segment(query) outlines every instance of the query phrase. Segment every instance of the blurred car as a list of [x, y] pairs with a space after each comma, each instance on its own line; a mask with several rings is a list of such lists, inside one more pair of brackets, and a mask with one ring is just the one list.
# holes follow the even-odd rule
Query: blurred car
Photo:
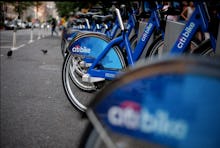
[[27, 25], [28, 24], [24, 21], [20, 19], [14, 19], [16, 20], [12, 20], [17, 24], [17, 28], [20, 29], [25, 29]]
[[36, 22], [33, 24], [34, 28], [39, 28], [40, 27], [40, 23]]
[[31, 22], [27, 22], [26, 25], [27, 23], [26, 28], [32, 28], [33, 23]]
[[41, 24], [41, 28], [47, 29], [45, 28], [50, 28], [50, 24], [47, 22], [45, 22]]
[[5, 22], [5, 29], [8, 30], [12, 30], [16, 27], [17, 29], [17, 24], [15, 20], [11, 20], [13, 21], [9, 21]]

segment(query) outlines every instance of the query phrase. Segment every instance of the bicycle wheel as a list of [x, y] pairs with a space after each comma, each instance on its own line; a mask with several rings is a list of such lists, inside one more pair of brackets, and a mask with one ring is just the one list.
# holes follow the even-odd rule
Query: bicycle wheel
[[62, 39], [61, 42], [61, 53], [64, 58], [66, 57], [68, 51], [66, 49], [68, 46], [68, 41], [67, 41], [64, 39]]
[[71, 40], [67, 39], [63, 37], [62, 36], [61, 43], [61, 52], [63, 57], [65, 58], [67, 55], [69, 51], [68, 49], [69, 45], [73, 39], [74, 41], [76, 37], [82, 35], [83, 33], [83, 31], [74, 30], [70, 32], [68, 32], [70, 36], [70, 38], [73, 38]]
[[[83, 134], [86, 134], [82, 137], [81, 142], [80, 148], [108, 148], [102, 139], [97, 131], [94, 127], [88, 126], [88, 127], [85, 133]], [[113, 138], [115, 143], [114, 143], [117, 148], [126, 148], [130, 146], [128, 145], [134, 145], [129, 137], [125, 137], [124, 136], [123, 141], [121, 137], [113, 133], [110, 134], [111, 138]], [[146, 147], [146, 144], [141, 142], [142, 141], [136, 141], [135, 146], [139, 148], [143, 148]], [[147, 147], [150, 148], [161, 148], [160, 146], [153, 144], [148, 144]], [[89, 127], [89, 131], [88, 129]]]
[[201, 52], [201, 55], [211, 56], [215, 56], [214, 50], [210, 47], [205, 49]]
[[106, 147], [104, 143], [102, 141], [98, 133], [93, 127], [88, 127], [92, 129], [89, 129], [89, 132], [87, 132], [85, 137], [83, 137], [83, 139], [81, 140], [82, 146], [81, 144], [80, 148], [104, 148]]
[[210, 39], [204, 41], [195, 49], [194, 53], [197, 54], [209, 56], [215, 56], [214, 50], [213, 50]]
[[162, 38], [162, 36], [160, 36], [154, 41], [153, 42], [149, 48], [147, 52], [146, 57], [156, 56], [156, 55], [160, 57], [161, 56], [163, 55], [164, 41]]
[[[161, 57], [164, 53], [164, 49], [163, 51], [164, 45], [164, 39], [163, 41], [162, 36], [161, 36], [157, 38], [152, 44], [149, 48], [147, 53], [146, 56], [146, 57], [157, 56]], [[184, 53], [187, 53], [194, 54], [195, 50], [198, 46], [199, 45], [199, 41], [195, 40], [191, 41], [191, 42], [188, 48]], [[200, 54], [202, 54], [201, 52]]]
[[133, 50], [133, 53], [136, 46], [138, 41], [137, 42], [138, 38], [137, 40], [137, 35], [136, 34], [132, 36], [130, 40], [132, 52]]
[[[103, 89], [101, 88], [109, 82], [106, 80], [98, 82], [86, 82], [82, 81], [82, 76], [87, 73], [87, 71], [91, 65], [92, 64], [83, 64], [84, 62], [82, 56], [81, 56], [77, 54], [69, 53], [65, 59], [64, 63], [63, 64], [62, 75], [62, 79], [64, 90], [67, 96], [67, 97], [74, 106], [79, 110], [84, 112], [87, 108], [86, 106], [88, 105], [95, 92], [101, 89]], [[113, 47], [114, 51], [118, 57], [122, 64], [122, 67], [125, 67], [125, 63], [121, 52], [118, 47]]]
[[91, 83], [87, 83], [82, 81], [81, 78], [82, 74], [86, 73], [86, 69], [81, 67], [76, 63], [79, 63], [80, 62], [80, 58], [73, 56], [75, 55], [69, 54], [68, 54], [64, 62], [62, 72], [62, 77], [63, 87], [67, 97], [69, 100], [74, 106], [75, 107], [81, 111], [85, 111], [86, 110], [86, 106], [89, 102], [90, 98], [94, 97], [93, 96], [93, 95], [94, 94], [89, 92], [94, 91], [96, 90], [96, 88], [95, 84]]
[[[81, 142], [82, 143], [84, 144], [79, 147], [82, 148], [108, 148], [103, 141], [98, 133], [95, 128], [92, 127], [92, 129], [90, 129], [90, 132], [87, 132], [86, 137], [83, 138]], [[128, 143], [116, 142], [115, 144], [117, 148], [125, 148]]]

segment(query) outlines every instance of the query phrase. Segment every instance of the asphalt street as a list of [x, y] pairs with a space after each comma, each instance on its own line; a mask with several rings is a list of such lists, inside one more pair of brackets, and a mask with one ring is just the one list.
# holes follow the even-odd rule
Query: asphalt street
[[[15, 50], [13, 52], [12, 57], [8, 58], [7, 53], [12, 46], [12, 39], [13, 31], [0, 31], [0, 43], [1, 51], [0, 55], [1, 61], [1, 97], [0, 101], [1, 105], [1, 148], [64, 148], [74, 148], [78, 147], [82, 135], [88, 122], [87, 119], [82, 119], [80, 113], [76, 110], [73, 107], [67, 99], [64, 92], [61, 79], [61, 72], [63, 60], [60, 49], [60, 36], [50, 36], [50, 30], [40, 30], [34, 29], [33, 34], [33, 38], [34, 42], [28, 43], [30, 39], [30, 29], [28, 30], [18, 30], [16, 34], [17, 41]], [[45, 49], [48, 50], [47, 55], [42, 53], [41, 49]], [[39, 31], [43, 32], [39, 35]], [[40, 35], [41, 38], [37, 39]], [[44, 33], [44, 39], [42, 36]]]

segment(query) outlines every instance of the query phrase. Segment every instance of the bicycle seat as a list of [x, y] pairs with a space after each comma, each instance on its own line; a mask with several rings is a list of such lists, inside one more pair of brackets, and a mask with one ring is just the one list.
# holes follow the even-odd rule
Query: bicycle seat
[[92, 19], [97, 23], [107, 22], [110, 21], [114, 19], [113, 16], [114, 15], [105, 15], [107, 16], [101, 15], [94, 15], [93, 14]]

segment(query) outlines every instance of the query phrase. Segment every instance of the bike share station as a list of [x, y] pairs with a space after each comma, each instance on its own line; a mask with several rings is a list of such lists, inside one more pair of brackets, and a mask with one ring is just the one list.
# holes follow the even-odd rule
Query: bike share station
[[[116, 147], [152, 147], [156, 148], [163, 147], [194, 148], [216, 148], [220, 147], [220, 115], [220, 62], [219, 57], [185, 56], [174, 56], [151, 61], [147, 64], [143, 61], [135, 68], [115, 80], [102, 91], [97, 94], [94, 101], [86, 112], [90, 121], [96, 130], [91, 131], [85, 147], [91, 147], [97, 145], [101, 147], [107, 147], [111, 148]], [[183, 23], [167, 21], [164, 50], [169, 50], [172, 46], [184, 26]], [[219, 28], [217, 42], [216, 55], [220, 57], [220, 25]]]

